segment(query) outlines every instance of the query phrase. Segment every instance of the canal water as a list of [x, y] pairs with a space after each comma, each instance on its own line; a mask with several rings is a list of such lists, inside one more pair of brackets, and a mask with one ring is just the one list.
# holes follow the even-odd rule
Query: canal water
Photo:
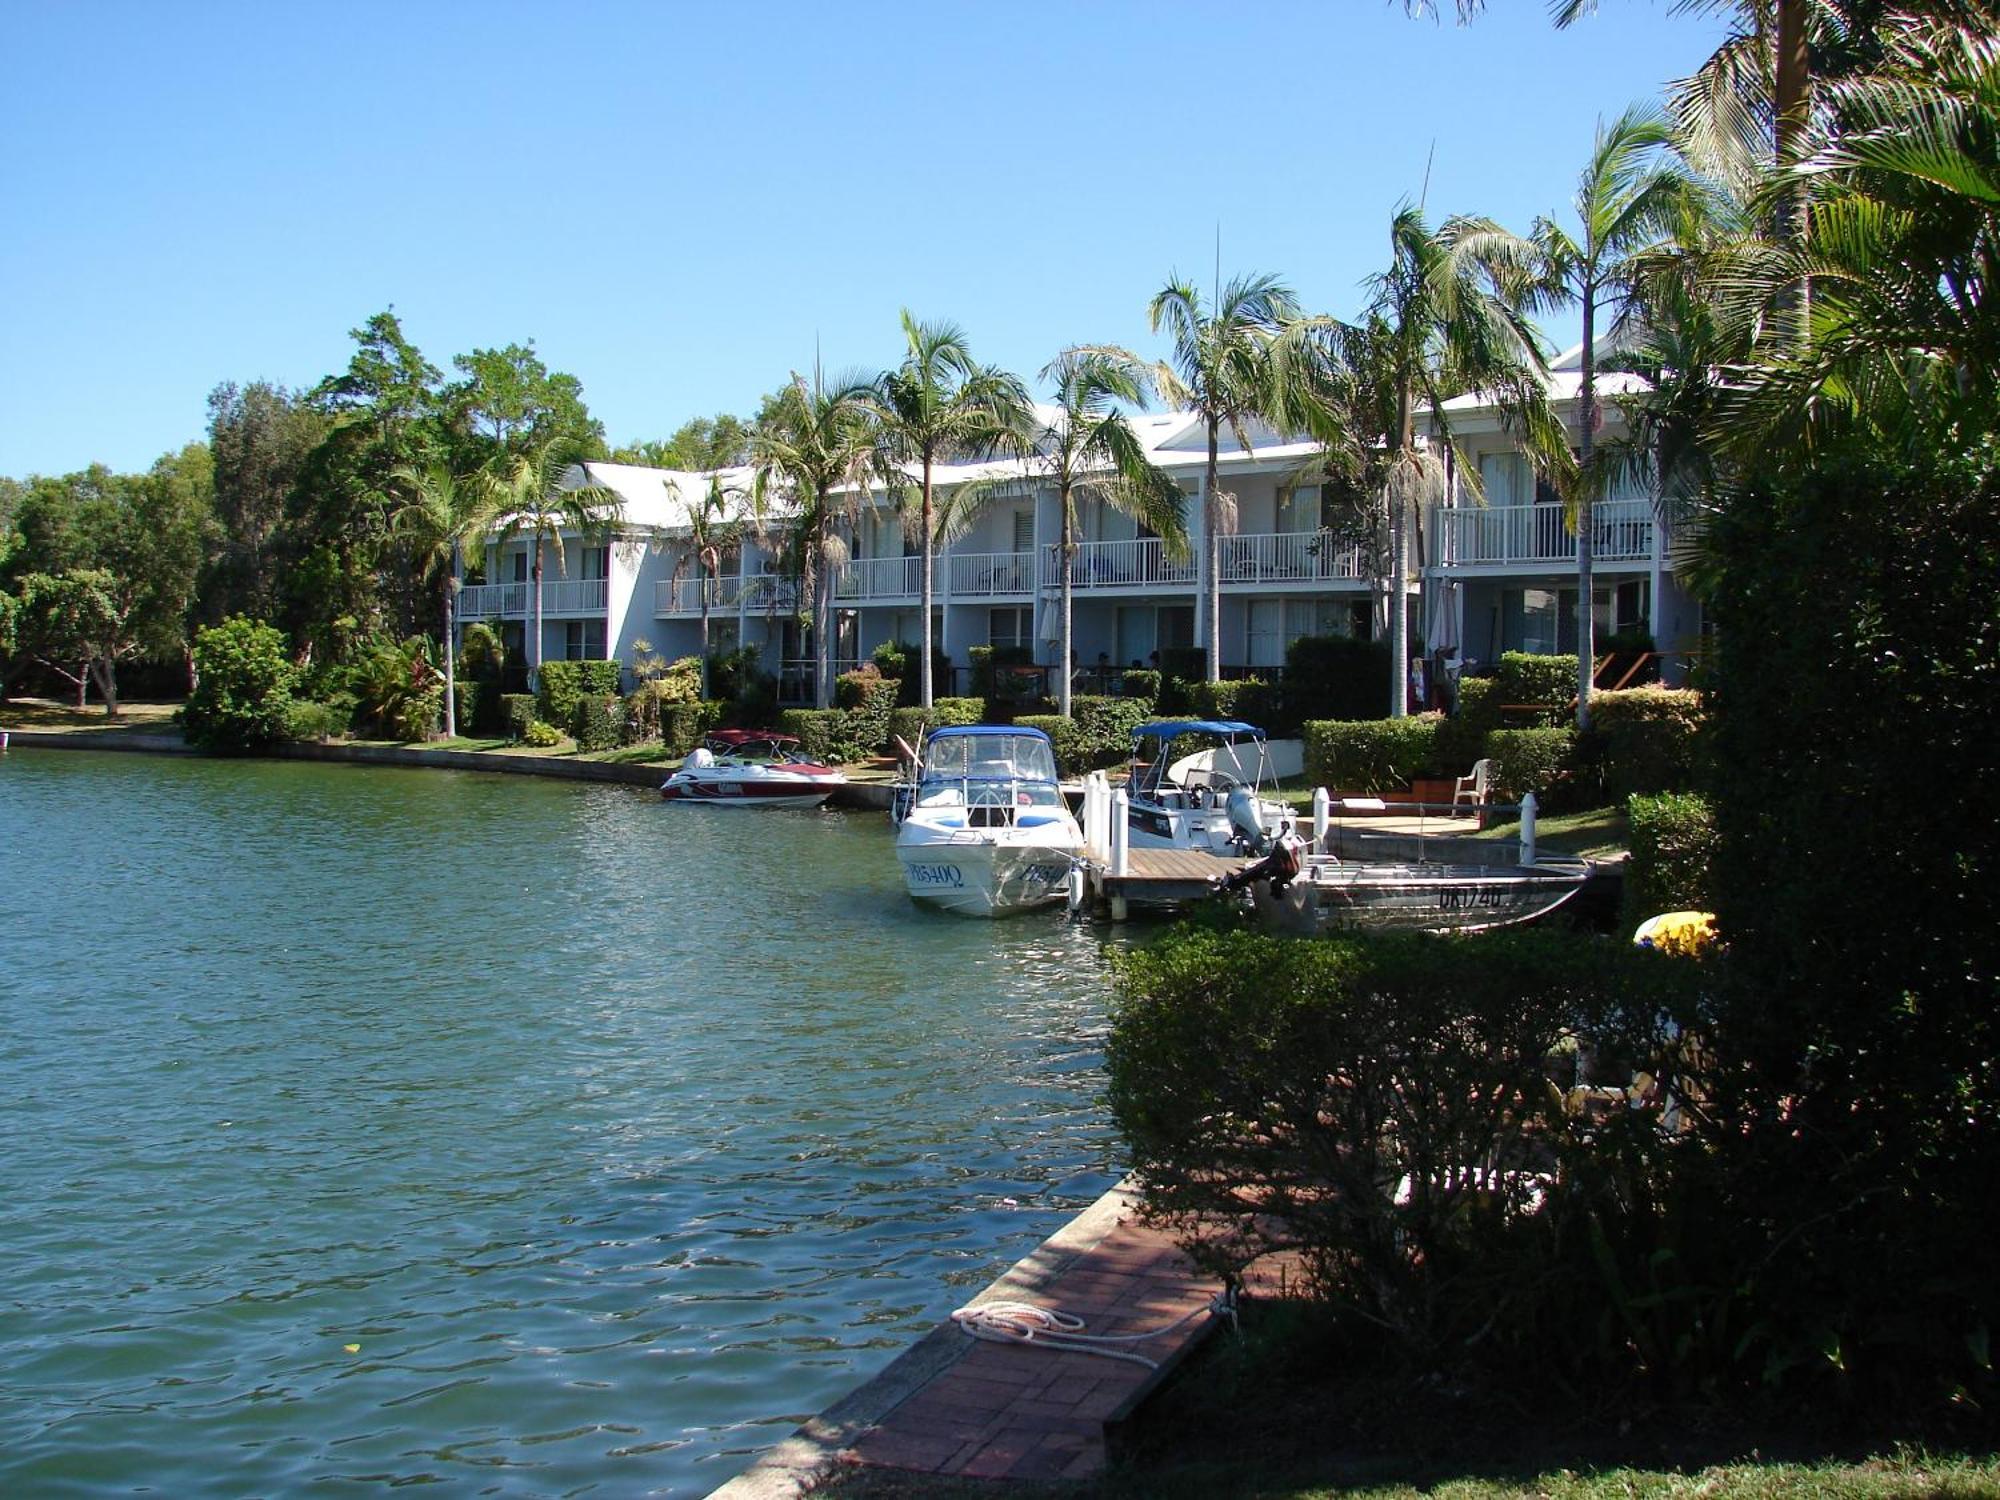
[[248, 1495], [403, 1486], [477, 1495], [701, 1495], [890, 1358], [1116, 1179], [1099, 1099], [1107, 965], [1103, 941], [1054, 914], [988, 924], [920, 911], [905, 898], [883, 817], [673, 808], [640, 790], [471, 774], [14, 749], [0, 760], [0, 1494]]

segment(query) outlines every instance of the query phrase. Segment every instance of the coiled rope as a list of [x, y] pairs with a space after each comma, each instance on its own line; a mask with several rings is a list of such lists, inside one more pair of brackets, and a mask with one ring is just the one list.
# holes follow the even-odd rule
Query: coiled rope
[[1127, 1361], [1152, 1369], [1159, 1368], [1159, 1362], [1133, 1351], [1106, 1346], [1144, 1342], [1176, 1331], [1201, 1317], [1224, 1316], [1235, 1326], [1236, 1313], [1233, 1289], [1226, 1289], [1205, 1305], [1162, 1327], [1138, 1333], [1115, 1335], [1084, 1333], [1085, 1320], [1060, 1310], [1027, 1303], [998, 1301], [962, 1307], [951, 1314], [951, 1319], [973, 1338], [996, 1342], [1031, 1345]]

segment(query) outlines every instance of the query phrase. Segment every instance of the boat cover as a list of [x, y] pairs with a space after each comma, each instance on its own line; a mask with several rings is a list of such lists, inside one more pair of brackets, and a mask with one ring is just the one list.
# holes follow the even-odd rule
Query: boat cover
[[1265, 739], [1265, 733], [1261, 728], [1239, 721], [1204, 721], [1189, 720], [1147, 723], [1133, 730], [1134, 741], [1150, 738], [1170, 739], [1185, 733], [1206, 733], [1225, 737], [1248, 736], [1258, 739]]

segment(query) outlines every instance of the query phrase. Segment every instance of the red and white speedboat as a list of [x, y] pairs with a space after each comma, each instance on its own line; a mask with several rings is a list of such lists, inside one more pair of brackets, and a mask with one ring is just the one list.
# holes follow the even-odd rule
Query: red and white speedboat
[[807, 759], [799, 752], [796, 737], [758, 730], [717, 730], [707, 736], [703, 745], [689, 754], [682, 765], [660, 788], [666, 800], [718, 805], [808, 808], [817, 807], [847, 780], [842, 772]]

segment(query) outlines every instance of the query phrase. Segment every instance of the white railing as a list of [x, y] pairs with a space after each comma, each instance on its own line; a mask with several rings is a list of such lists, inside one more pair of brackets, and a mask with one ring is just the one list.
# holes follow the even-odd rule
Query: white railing
[[856, 559], [843, 566], [835, 581], [836, 598], [843, 600], [865, 600], [915, 597], [920, 594], [922, 557], [912, 556]]
[[655, 615], [700, 614], [703, 588], [706, 584], [710, 610], [735, 610], [743, 592], [743, 581], [739, 576], [731, 574], [704, 580], [696, 575], [657, 581], [655, 587]]
[[1225, 585], [1302, 581], [1352, 581], [1368, 577], [1358, 545], [1341, 545], [1326, 531], [1234, 535], [1219, 538], [1218, 557], [1219, 580]]
[[1027, 595], [1033, 591], [1033, 554], [1029, 552], [993, 553], [954, 555], [950, 557], [950, 590], [953, 597], [991, 597], [1009, 595]]
[[[1167, 558], [1162, 542], [1155, 537], [1135, 540], [1079, 543], [1070, 567], [1071, 585], [1076, 588], [1140, 587], [1168, 583], [1192, 583], [1196, 576], [1196, 564], [1192, 555], [1178, 559]], [[1058, 547], [1045, 547], [1042, 562], [1042, 580], [1049, 586], [1060, 585], [1061, 565]]]
[[[1577, 554], [1577, 538], [1558, 505], [1516, 505], [1492, 507], [1445, 507], [1432, 510], [1436, 554], [1444, 568], [1519, 564], [1574, 564]], [[1593, 508], [1592, 533], [1594, 559], [1605, 562], [1642, 562], [1651, 559], [1655, 524], [1651, 503], [1643, 497], [1600, 502]]]
[[[533, 613], [534, 587], [530, 582], [465, 586], [461, 591], [457, 608], [460, 617], [470, 620], [485, 618], [527, 618]], [[604, 579], [545, 579], [542, 586], [542, 611], [545, 616], [603, 614], [608, 605], [608, 584]]]

